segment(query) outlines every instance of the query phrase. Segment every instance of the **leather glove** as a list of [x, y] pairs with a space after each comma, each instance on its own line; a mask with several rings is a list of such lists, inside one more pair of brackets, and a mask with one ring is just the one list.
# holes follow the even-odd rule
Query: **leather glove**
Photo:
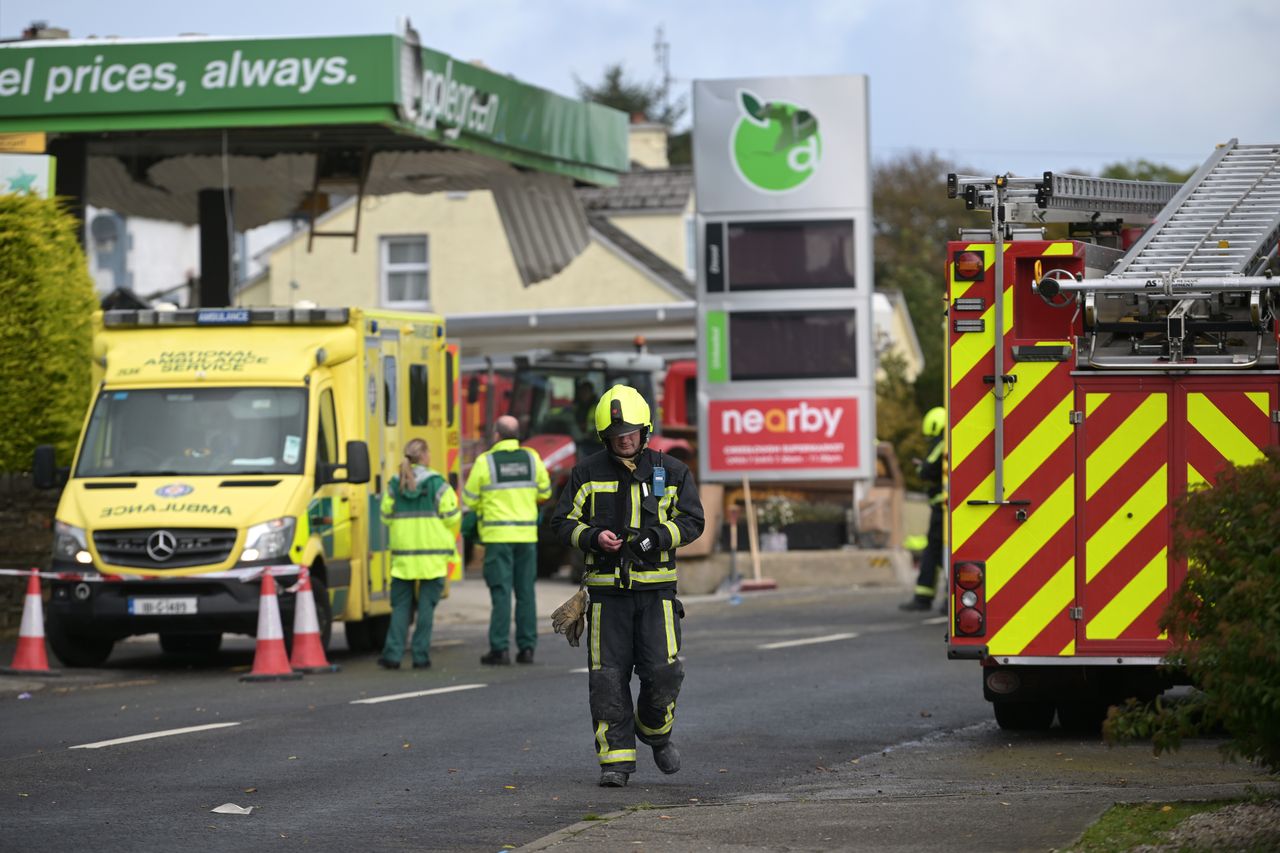
[[652, 559], [661, 548], [661, 538], [657, 528], [649, 527], [642, 531], [637, 538], [634, 543], [636, 551], [647, 559]]
[[584, 587], [567, 600], [552, 613], [552, 627], [555, 632], [565, 634], [570, 644], [576, 647], [585, 626], [585, 612], [589, 599], [587, 592]]
[[580, 642], [580, 638], [585, 629], [585, 615], [580, 617], [574, 622], [570, 623], [565, 632], [569, 644], [573, 647], [578, 647]]

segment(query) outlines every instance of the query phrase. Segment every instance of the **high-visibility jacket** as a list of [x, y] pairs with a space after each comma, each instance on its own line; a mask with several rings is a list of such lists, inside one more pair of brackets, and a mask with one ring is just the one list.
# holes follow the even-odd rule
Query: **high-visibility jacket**
[[439, 473], [428, 470], [425, 477], [420, 478], [413, 489], [401, 489], [399, 476], [393, 476], [381, 502], [381, 517], [390, 527], [391, 576], [403, 580], [433, 579], [446, 576], [450, 562], [458, 562], [457, 539], [461, 521], [458, 499], [454, 491]]
[[539, 454], [530, 448], [520, 447], [517, 439], [503, 439], [476, 458], [463, 491], [463, 496], [469, 507], [477, 513], [480, 543], [537, 542], [538, 503], [551, 497], [551, 489], [549, 475]]
[[932, 505], [940, 505], [946, 502], [947, 496], [943, 486], [943, 460], [945, 449], [945, 441], [941, 435], [933, 438], [926, 457], [919, 465], [918, 472], [926, 487], [926, 491]]
[[[703, 532], [704, 516], [696, 485], [686, 465], [672, 457], [646, 448], [637, 455], [633, 471], [606, 450], [593, 455], [574, 467], [551, 521], [559, 540], [583, 551], [587, 570], [583, 580], [591, 590], [675, 588], [677, 577], [675, 549], [696, 539]], [[605, 552], [599, 545], [600, 534], [608, 529], [625, 541], [620, 552]], [[654, 492], [654, 467], [665, 469], [665, 486], [660, 498]], [[654, 547], [644, 553], [637, 544], [649, 535], [657, 538]]]

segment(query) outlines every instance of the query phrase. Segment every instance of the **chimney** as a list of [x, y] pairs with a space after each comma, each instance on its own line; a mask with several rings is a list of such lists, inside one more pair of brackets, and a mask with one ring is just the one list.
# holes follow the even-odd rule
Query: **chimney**
[[631, 163], [643, 169], [666, 169], [670, 165], [667, 152], [669, 129], [661, 123], [648, 121], [644, 114], [634, 113], [631, 117], [628, 145], [628, 158]]

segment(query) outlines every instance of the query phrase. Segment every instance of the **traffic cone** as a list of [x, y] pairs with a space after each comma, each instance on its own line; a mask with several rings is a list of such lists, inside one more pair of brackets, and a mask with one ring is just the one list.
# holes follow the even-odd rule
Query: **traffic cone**
[[290, 664], [293, 670], [308, 673], [338, 672], [341, 667], [328, 663], [321, 639], [317, 613], [308, 568], [304, 566], [300, 570], [299, 583], [295, 600], [295, 613], [293, 633], [293, 644]]
[[16, 650], [11, 666], [7, 668], [0, 668], [0, 673], [48, 676], [58, 676], [62, 673], [50, 671], [45, 645], [41, 588], [38, 570], [33, 568], [29, 577]]
[[241, 681], [264, 681], [301, 679], [302, 674], [292, 670], [286, 653], [275, 583], [268, 569], [263, 573], [261, 587], [255, 656], [252, 671], [241, 677]]

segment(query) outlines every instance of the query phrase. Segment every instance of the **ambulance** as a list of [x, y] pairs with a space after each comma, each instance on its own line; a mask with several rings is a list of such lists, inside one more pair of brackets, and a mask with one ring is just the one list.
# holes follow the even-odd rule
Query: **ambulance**
[[378, 512], [383, 490], [398, 469], [403, 447], [413, 437], [427, 441], [433, 467], [458, 486], [458, 356], [438, 315], [345, 308], [275, 307], [107, 311], [94, 315], [93, 368], [96, 388], [70, 469], [55, 470], [52, 446], [36, 448], [36, 484], [50, 488], [65, 483], [56, 514], [52, 565], [54, 573], [45, 629], [52, 651], [67, 666], [101, 666], [116, 643], [129, 635], [158, 634], [163, 651], [178, 654], [213, 654], [225, 634], [254, 634], [263, 572], [276, 577], [285, 630], [292, 626], [293, 585], [302, 566], [309, 568], [325, 645], [334, 619], [341, 620], [352, 651], [380, 650], [390, 619], [388, 531]]

